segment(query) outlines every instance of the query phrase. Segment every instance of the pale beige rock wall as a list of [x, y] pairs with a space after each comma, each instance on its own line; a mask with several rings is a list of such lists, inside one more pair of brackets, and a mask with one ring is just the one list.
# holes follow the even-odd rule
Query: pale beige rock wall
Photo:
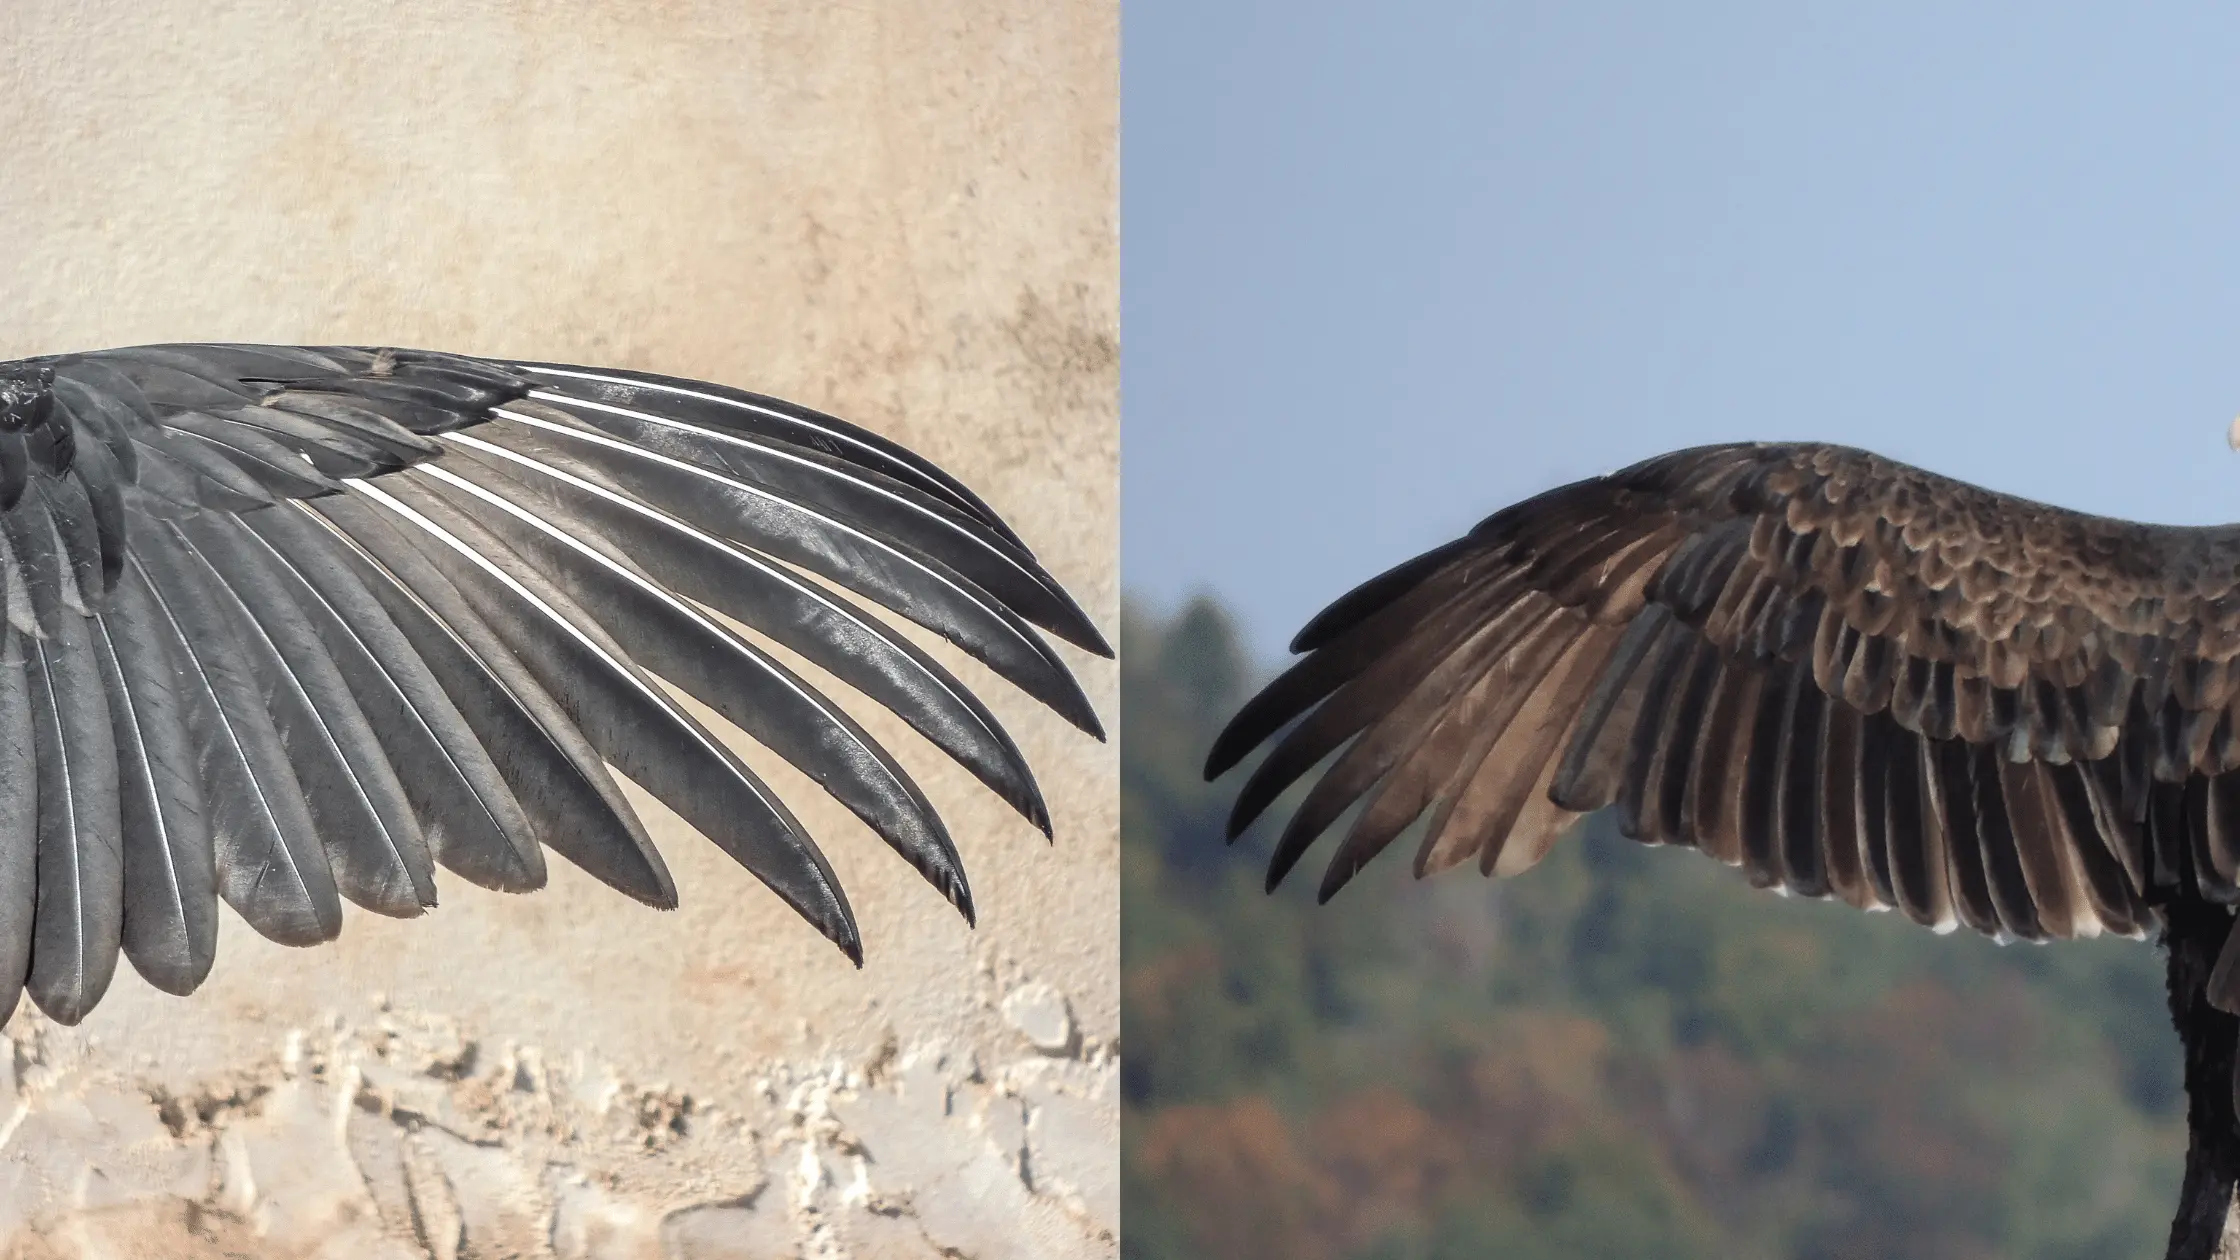
[[[0, 8], [0, 357], [170, 339], [400, 344], [651, 368], [778, 393], [866, 423], [941, 461], [1004, 513], [1109, 634], [1117, 629], [1116, 5], [1110, 0], [886, 0], [870, 4], [401, 0], [224, 3], [13, 0]], [[212, 981], [190, 1000], [160, 996], [129, 974], [79, 1029], [17, 1014], [0, 1049], [0, 1232], [21, 1255], [1096, 1256], [1117, 1250], [1117, 759], [943, 646], [932, 649], [987, 695], [1036, 768], [1056, 820], [1054, 847], [895, 722], [850, 705], [920, 779], [950, 820], [982, 907], [975, 933], [851, 817], [766, 756], [753, 757], [824, 841], [862, 921], [869, 962], [859, 974], [724, 857], [648, 804], [685, 905], [665, 916], [620, 900], [560, 863], [546, 892], [513, 900], [447, 881], [441, 907], [415, 923], [351, 916], [337, 945], [284, 951], [229, 921]], [[1061, 648], [1115, 728], [1116, 670]]]

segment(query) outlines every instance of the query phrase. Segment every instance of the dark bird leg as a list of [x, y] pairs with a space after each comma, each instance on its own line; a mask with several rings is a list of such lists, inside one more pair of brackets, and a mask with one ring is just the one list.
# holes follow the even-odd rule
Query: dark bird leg
[[2235, 1112], [2235, 1052], [2240, 1043], [2240, 1018], [2212, 1007], [2206, 994], [2209, 977], [2234, 920], [2231, 911], [2197, 897], [2182, 897], [2164, 905], [2170, 1011], [2184, 1047], [2189, 1143], [2181, 1200], [2168, 1245], [2167, 1260], [2240, 1260], [2240, 1215], [2234, 1197], [2240, 1186], [2240, 1119]]

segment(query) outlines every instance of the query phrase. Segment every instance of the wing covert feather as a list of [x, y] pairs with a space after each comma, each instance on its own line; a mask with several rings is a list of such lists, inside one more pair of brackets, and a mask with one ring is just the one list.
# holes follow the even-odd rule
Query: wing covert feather
[[[1331, 872], [1341, 885], [1413, 820], [1429, 819], [1416, 865], [1419, 876], [1478, 853], [1489, 873], [1516, 874], [1579, 812], [1616, 806], [1620, 830], [1645, 842], [1689, 845], [1744, 869], [1754, 883], [2014, 940], [2153, 931], [2157, 900], [2182, 887], [2227, 903], [2240, 899], [2240, 527], [2179, 528], [2097, 518], [1971, 486], [1850, 447], [1748, 443], [1680, 451], [1542, 494], [1491, 515], [1469, 534], [1374, 577], [1314, 618], [1293, 643], [1301, 658], [1242, 708], [1209, 752], [1212, 778], [1268, 745], [1238, 800], [1232, 835], [1340, 745], [1353, 742], [1313, 786], [1270, 861], [1271, 888], [1332, 820], [1366, 803]], [[1558, 675], [1583, 675], [1554, 719], [1527, 723], [1510, 716]], [[1553, 637], [1496, 633], [1530, 611]]]

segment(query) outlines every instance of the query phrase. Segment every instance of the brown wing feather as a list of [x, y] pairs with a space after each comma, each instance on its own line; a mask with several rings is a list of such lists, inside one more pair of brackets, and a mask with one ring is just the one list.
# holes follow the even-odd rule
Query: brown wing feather
[[1698, 841], [1687, 811], [1687, 791], [1705, 724], [1722, 670], [1720, 651], [1697, 636], [1683, 679], [1678, 680], [1670, 710], [1647, 769], [1643, 792], [1643, 818], [1639, 819], [1644, 838], [1653, 842], [1693, 846]]
[[1428, 820], [1415, 862], [1419, 875], [1469, 860], [1504, 876], [1530, 867], [1578, 812], [1617, 805], [1623, 830], [1647, 842], [1690, 845], [1791, 892], [1902, 910], [1920, 923], [2032, 939], [2153, 929], [2156, 899], [2181, 891], [2240, 899], [2240, 527], [2174, 528], [2093, 517], [1967, 485], [1847, 447], [1739, 444], [1677, 452], [1503, 509], [1466, 537], [1372, 579], [1315, 619], [1293, 645], [1309, 654], [1240, 713], [1208, 764], [1218, 774], [1295, 722], [1239, 800], [1238, 827], [1350, 739], [1278, 852], [1284, 870], [1349, 807], [1363, 806], [1322, 886], [1332, 893], [1417, 820]]
[[1522, 793], [1537, 781], [1538, 769], [1520, 773], [1520, 760], [1527, 750], [1539, 749], [1548, 765], [1557, 737], [1599, 671], [1616, 631], [1598, 626], [1573, 636], [1537, 683], [1524, 679], [1516, 688], [1525, 698], [1498, 731], [1489, 725], [1452, 766], [1441, 783], [1416, 861], [1419, 876], [1481, 856], [1489, 871], [1522, 808]]
[[1995, 845], [2003, 842], [2006, 820], [1995, 774], [1987, 788], [1973, 748], [1953, 740], [1934, 744], [1938, 785], [1946, 821], [1948, 885], [1958, 922], [1972, 930], [2001, 939], [2011, 938], [2011, 930], [2003, 924], [1993, 893], [1987, 853]]
[[1859, 807], [1861, 780], [1859, 749], [1861, 716], [1839, 701], [1832, 701], [1823, 708], [1823, 724], [1819, 744], [1821, 784], [1819, 797], [1821, 809], [1819, 832], [1831, 891], [1852, 906], [1862, 909], [1888, 909], [1890, 903], [1882, 898], [1867, 869]]
[[2223, 902], [2240, 901], [2240, 773], [2200, 779], [2200, 817], [2196, 824], [2198, 852], [2196, 868], [2206, 895]]
[[2028, 940], [2044, 940], [2046, 933], [2039, 920], [2037, 898], [2025, 871], [2023, 851], [2031, 846], [2022, 830], [2040, 821], [2019, 809], [2013, 782], [1997, 749], [1984, 745], [1967, 746], [1973, 767], [1982, 822], [1977, 837], [1990, 900], [1995, 912], [2000, 935]]
[[1902, 908], [1918, 922], [1940, 932], [1952, 930], [1958, 920], [1952, 894], [1948, 848], [1951, 842], [1945, 796], [1934, 777], [1933, 745], [1893, 721], [1883, 721], [1877, 733], [1890, 747], [1885, 839], [1890, 851], [1892, 874]]
[[1733, 867], [1743, 862], [1741, 827], [1743, 773], [1754, 732], [1759, 690], [1763, 682], [1760, 671], [1729, 667], [1722, 669], [1686, 792], [1683, 811], [1699, 849]]
[[1430, 804], [1429, 793], [1458, 752], [1444, 744], [1463, 745], [1474, 729], [1500, 728], [1531, 693], [1505, 681], [1517, 673], [1537, 678], [1572, 636], [1562, 623], [1578, 616], [1549, 602], [1512, 629], [1463, 646], [1439, 663], [1416, 688], [1361, 736], [1316, 783], [1288, 825], [1280, 847], [1301, 849], [1368, 793], [1370, 800], [1342, 843], [1333, 865], [1357, 870], [1391, 843]]
[[2090, 912], [2082, 906], [2079, 891], [2072, 876], [2073, 858], [2063, 851], [2076, 843], [2066, 832], [2063, 819], [2053, 799], [2044, 763], [2038, 761], [2016, 762], [2002, 759], [1999, 763], [2014, 842], [2036, 919], [2046, 937], [2060, 939], [2079, 935], [2081, 918]]

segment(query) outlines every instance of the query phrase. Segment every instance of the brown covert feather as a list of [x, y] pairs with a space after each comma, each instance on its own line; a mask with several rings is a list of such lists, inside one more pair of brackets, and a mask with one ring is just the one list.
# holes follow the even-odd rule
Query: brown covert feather
[[2105, 519], [2003, 495], [1840, 445], [1746, 444], [1683, 450], [1545, 493], [1491, 515], [1467, 536], [1366, 582], [1312, 622], [1296, 643], [1307, 654], [1242, 712], [1211, 760], [1216, 773], [1274, 741], [1238, 808], [1238, 828], [1348, 740], [1277, 850], [1277, 878], [1337, 818], [1361, 806], [1323, 882], [1332, 893], [1418, 820], [1426, 824], [1413, 866], [1424, 875], [1470, 859], [1499, 876], [1528, 869], [1579, 811], [1616, 806], [1622, 831], [1646, 842], [1694, 846], [1764, 884], [2004, 937], [2035, 939], [2156, 930], [2158, 900], [2181, 888], [2227, 901], [2240, 896], [2240, 527], [2182, 528]]

